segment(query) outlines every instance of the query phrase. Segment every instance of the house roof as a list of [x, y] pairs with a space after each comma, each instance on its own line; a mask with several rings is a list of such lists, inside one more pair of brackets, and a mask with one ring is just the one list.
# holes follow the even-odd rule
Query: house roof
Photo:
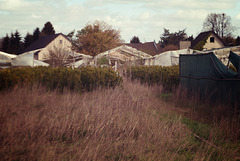
[[202, 32], [193, 40], [191, 44], [191, 48], [195, 48], [193, 47], [195, 46], [201, 41], [208, 37], [209, 35], [213, 34], [214, 35], [225, 45], [221, 38], [214, 32], [212, 31], [205, 31], [207, 32]]
[[162, 47], [161, 49], [159, 42], [158, 45], [154, 40], [154, 42], [138, 43], [126, 43], [125, 45], [129, 46], [136, 49], [144, 52], [149, 54], [153, 56], [158, 54], [162, 51]]
[[41, 37], [37, 40], [34, 42], [21, 53], [23, 53], [39, 49], [44, 48], [49, 44], [56, 38], [60, 35], [64, 36], [68, 41], [68, 38], [64, 35], [61, 33], [57, 33], [59, 34], [54, 34], [46, 36]]

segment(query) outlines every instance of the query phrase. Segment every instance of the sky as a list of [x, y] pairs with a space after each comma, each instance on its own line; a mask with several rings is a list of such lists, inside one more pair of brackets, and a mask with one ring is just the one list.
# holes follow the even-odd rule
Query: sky
[[159, 0], [0, 0], [0, 38], [10, 34], [18, 30], [22, 37], [26, 37], [27, 32], [32, 33], [37, 26], [41, 30], [46, 22], [50, 21], [55, 29], [56, 33], [60, 33], [67, 34], [73, 30], [77, 31], [83, 29], [88, 23], [92, 23], [96, 20], [103, 21], [112, 26], [113, 29], [120, 30], [121, 37], [126, 43], [130, 41], [133, 36], [138, 36], [141, 42], [159, 41], [162, 34], [165, 28], [170, 30], [170, 32], [176, 32], [185, 29], [188, 36], [192, 35], [195, 37], [202, 31], [203, 23], [209, 13], [224, 13], [231, 17], [231, 21], [233, 26], [239, 27], [238, 31], [233, 34], [238, 37], [240, 34], [240, 0]]

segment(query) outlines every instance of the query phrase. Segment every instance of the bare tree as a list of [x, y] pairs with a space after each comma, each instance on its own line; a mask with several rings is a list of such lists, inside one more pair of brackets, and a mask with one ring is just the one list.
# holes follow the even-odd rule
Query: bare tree
[[232, 26], [231, 21], [231, 17], [226, 15], [225, 13], [218, 14], [214, 13], [210, 13], [206, 18], [203, 24], [203, 31], [213, 31], [219, 36], [222, 38], [225, 37], [232, 36], [234, 31], [237, 29], [236, 27]]
[[50, 66], [57, 67], [63, 67], [70, 63], [71, 62], [73, 62], [73, 57], [72, 59], [71, 51], [65, 49], [61, 47], [52, 46], [54, 47], [47, 52], [49, 52], [47, 56], [46, 57], [48, 60], [48, 64], [49, 62]]

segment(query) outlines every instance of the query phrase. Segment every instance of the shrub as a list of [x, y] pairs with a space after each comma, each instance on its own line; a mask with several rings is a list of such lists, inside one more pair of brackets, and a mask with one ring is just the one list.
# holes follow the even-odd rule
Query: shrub
[[203, 50], [203, 46], [206, 44], [207, 40], [210, 35], [209, 36], [205, 38], [201, 41], [196, 44], [193, 49], [196, 50], [202, 51]]
[[36, 67], [32, 68], [29, 67], [25, 68], [11, 68], [0, 71], [0, 90], [15, 86], [16, 85], [26, 85], [30, 86], [36, 83], [40, 85], [46, 86], [47, 88], [52, 90], [58, 88], [61, 92], [65, 88], [76, 91], [90, 91], [98, 87], [115, 87], [121, 83], [122, 79], [117, 73], [112, 70], [108, 68], [103, 68], [85, 67], [80, 69], [62, 68], [40, 67]]
[[146, 83], [149, 85], [160, 84], [168, 90], [171, 90], [178, 86], [179, 82], [179, 66], [161, 67], [163, 66], [137, 66], [127, 69], [126, 73], [129, 78], [130, 76], [132, 80], [138, 79], [142, 83]]

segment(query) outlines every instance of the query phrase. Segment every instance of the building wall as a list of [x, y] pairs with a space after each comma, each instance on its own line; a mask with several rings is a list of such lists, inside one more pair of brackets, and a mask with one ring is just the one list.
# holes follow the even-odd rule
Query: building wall
[[49, 59], [49, 56], [50, 52], [63, 52], [70, 53], [72, 51], [71, 46], [71, 42], [70, 42], [62, 35], [60, 35], [52, 41], [47, 47], [41, 50], [38, 54], [38, 60], [44, 61], [45, 60]]
[[187, 49], [191, 47], [191, 41], [181, 41], [180, 40], [179, 45], [180, 50], [185, 49]]
[[[208, 38], [205, 45], [204, 44], [203, 49], [209, 50], [217, 48], [221, 48], [225, 46], [224, 45], [214, 34], [211, 34]], [[211, 37], [214, 37], [214, 42], [210, 42]]]

